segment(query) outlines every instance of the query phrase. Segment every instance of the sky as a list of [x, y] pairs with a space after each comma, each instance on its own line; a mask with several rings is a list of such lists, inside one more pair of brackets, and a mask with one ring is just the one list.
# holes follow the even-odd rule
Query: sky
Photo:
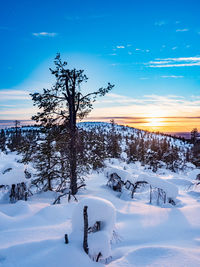
[[66, 0], [48, 1], [28, 0], [20, 1], [9, 0], [1, 1], [0, 34], [1, 51], [0, 56], [0, 120], [28, 120], [37, 112], [28, 93], [41, 92], [43, 88], [49, 88], [55, 81], [48, 68], [53, 66], [53, 61], [57, 52], [61, 54], [62, 59], [68, 62], [69, 66], [84, 69], [89, 79], [87, 85], [83, 87], [83, 91], [94, 91], [110, 82], [116, 86], [106, 97], [99, 98], [87, 120], [102, 121], [108, 121], [112, 119], [119, 123], [149, 130], [167, 132], [187, 132], [196, 127], [200, 130], [200, 23], [199, 16], [200, 0], [162, 0], [125, 0], [121, 1], [117, 0], [70, 1]]

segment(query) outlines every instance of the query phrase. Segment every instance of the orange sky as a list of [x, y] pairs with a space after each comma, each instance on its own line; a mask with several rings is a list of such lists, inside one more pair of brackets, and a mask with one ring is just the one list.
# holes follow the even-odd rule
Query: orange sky
[[88, 117], [86, 121], [105, 121], [109, 122], [112, 119], [114, 119], [116, 123], [126, 125], [137, 128], [150, 131], [169, 132], [190, 132], [194, 128], [198, 128], [199, 132], [200, 131], [200, 127], [198, 127], [200, 124], [200, 117], [147, 117], [96, 117]]

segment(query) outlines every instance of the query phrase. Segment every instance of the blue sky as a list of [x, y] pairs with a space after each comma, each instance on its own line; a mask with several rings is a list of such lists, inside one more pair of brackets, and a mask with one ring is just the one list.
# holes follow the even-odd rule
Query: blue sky
[[200, 23], [199, 17], [200, 1], [195, 0], [185, 1], [174, 0], [160, 1], [141, 0], [123, 1], [94, 1], [36, 1], [17, 1], [1, 1], [0, 33], [1, 44], [0, 87], [0, 119], [28, 119], [35, 111], [29, 96], [29, 92], [39, 91], [44, 87], [49, 87], [53, 81], [48, 69], [52, 64], [56, 53], [60, 52], [63, 59], [69, 62], [69, 66], [80, 68], [84, 68], [90, 79], [88, 84], [89, 90], [94, 90], [110, 81], [115, 87], [111, 94], [97, 102], [91, 117], [151, 117], [159, 116], [168, 117], [197, 117], [200, 110]]

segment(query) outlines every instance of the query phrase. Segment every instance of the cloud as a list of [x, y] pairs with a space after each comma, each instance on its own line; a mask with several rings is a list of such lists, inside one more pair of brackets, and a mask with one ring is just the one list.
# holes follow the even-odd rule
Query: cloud
[[54, 32], [39, 32], [37, 33], [32, 33], [33, 36], [40, 37], [54, 37], [58, 34]]
[[190, 30], [186, 28], [185, 28], [183, 29], [177, 29], [176, 32], [186, 32]]
[[117, 49], [124, 49], [126, 47], [124, 46], [120, 45], [115, 47], [119, 48]]
[[194, 66], [200, 66], [200, 57], [198, 56], [194, 57], [188, 57], [170, 58], [160, 59], [160, 58], [153, 60], [155, 61], [151, 61], [148, 63], [146, 63], [147, 66], [153, 68], [173, 67], [177, 67]]
[[103, 98], [105, 99], [99, 99], [95, 105], [95, 107], [90, 116], [95, 117], [99, 117], [99, 113], [103, 117], [108, 115], [112, 117], [128, 116], [132, 116], [139, 117], [155, 117], [159, 116], [162, 117], [181, 116], [190, 117], [199, 116], [200, 112], [200, 98], [185, 97], [176, 95], [167, 95], [163, 96], [159, 95], [145, 95], [142, 97], [135, 98], [117, 94], [110, 93]]
[[174, 79], [179, 78], [183, 78], [184, 76], [170, 75], [163, 75], [159, 77], [164, 78], [176, 78]]
[[0, 116], [2, 120], [9, 119], [18, 119], [22, 120], [25, 119], [29, 119], [33, 116], [32, 115], [36, 114], [37, 111], [38, 113], [38, 109], [34, 107], [29, 107], [31, 108], [25, 107], [23, 108], [18, 108], [12, 109], [0, 110]]
[[166, 24], [166, 22], [162, 20], [163, 21], [159, 21], [155, 22], [155, 24], [153, 25], [158, 26], [162, 26]]
[[23, 90], [1, 89], [0, 92], [0, 118], [3, 119], [30, 119], [32, 115], [34, 115], [38, 110], [35, 106], [34, 108], [31, 100], [30, 93], [29, 91]]
[[30, 92], [21, 90], [8, 90], [4, 89], [6, 90], [0, 90], [0, 101], [9, 100], [28, 100], [32, 98], [29, 96]]

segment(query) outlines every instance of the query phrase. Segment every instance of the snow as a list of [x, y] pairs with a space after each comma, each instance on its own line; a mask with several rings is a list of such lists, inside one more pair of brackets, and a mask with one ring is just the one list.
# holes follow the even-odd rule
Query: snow
[[147, 182], [154, 187], [162, 189], [165, 191], [167, 197], [172, 199], [175, 200], [178, 194], [178, 189], [175, 185], [160, 178], [152, 175], [142, 174], [140, 174], [137, 179], [137, 181], [145, 181]]
[[[109, 209], [109, 212], [114, 210], [110, 206], [110, 201], [115, 208], [116, 212], [116, 242], [112, 242], [110, 252], [107, 246], [104, 253], [108, 251], [111, 256], [106, 265], [107, 267], [129, 266], [167, 266], [180, 267], [178, 266], [196, 267], [200, 266], [200, 255], [199, 251], [200, 241], [200, 194], [190, 194], [187, 191], [179, 190], [178, 200], [183, 204], [177, 207], [166, 208], [150, 205], [142, 201], [134, 201], [130, 199], [125, 201], [117, 197], [115, 193], [105, 186], [108, 178], [102, 173], [92, 172], [87, 179], [87, 189], [81, 191], [77, 197], [79, 201], [78, 203], [74, 202], [69, 203], [64, 199], [60, 205], [51, 205], [52, 201], [55, 197], [55, 193], [49, 192], [36, 195], [26, 202], [20, 201], [14, 204], [0, 204], [0, 266], [3, 267], [33, 267], [37, 266], [50, 267], [66, 267], [79, 266], [84, 267], [105, 266], [105, 263], [97, 263], [92, 261], [84, 252], [82, 248], [82, 237], [79, 240], [73, 239], [72, 231], [76, 228], [79, 232], [81, 226], [80, 219], [72, 228], [72, 224], [77, 209], [82, 208], [86, 204], [90, 207], [94, 208], [97, 204], [99, 198], [103, 199], [103, 206]], [[102, 234], [103, 230], [92, 234], [89, 240], [90, 252], [95, 254], [100, 249], [98, 241], [102, 238], [100, 244], [106, 241], [107, 235]], [[98, 219], [102, 220], [104, 218], [106, 222], [110, 221], [110, 213], [101, 211], [101, 215], [95, 210], [88, 209], [90, 216], [91, 224]], [[162, 178], [171, 179], [177, 178], [187, 179], [187, 174], [183, 176], [178, 174], [169, 173]], [[69, 236], [69, 244], [64, 244], [64, 236], [67, 232]], [[108, 228], [113, 229], [113, 223]], [[95, 203], [90, 199], [97, 199]], [[135, 168], [139, 168], [136, 164]]]
[[100, 221], [100, 231], [88, 234], [88, 240], [89, 254], [92, 258], [96, 257], [100, 253], [104, 259], [108, 258], [111, 254], [111, 248], [110, 244], [112, 237], [115, 224], [115, 220], [116, 216], [115, 212], [115, 208], [112, 203], [104, 199], [95, 197], [86, 198], [79, 202], [74, 211], [72, 218], [72, 234], [70, 238], [78, 240], [82, 245], [84, 227], [83, 218], [83, 212], [84, 206], [87, 206], [88, 222], [88, 227], [93, 227], [96, 222]]
[[159, 175], [155, 174], [154, 173], [142, 170], [138, 171], [136, 168], [132, 169], [127, 165], [129, 164], [123, 164], [123, 168], [121, 165], [119, 160], [114, 160], [116, 161], [107, 162], [107, 166], [109, 166], [105, 169], [105, 173], [106, 173], [108, 177], [112, 174], [115, 173], [119, 176], [124, 183], [128, 180], [132, 183], [135, 184], [136, 182], [143, 181], [147, 182], [147, 183], [153, 187], [162, 189], [166, 194], [166, 197], [175, 200], [178, 194], [178, 189], [176, 185], [159, 177]]
[[[72, 267], [76, 266], [87, 267], [99, 266], [116, 267], [160, 266], [187, 267], [200, 267], [200, 186], [195, 186], [194, 181], [200, 170], [191, 165], [188, 166], [188, 172], [174, 173], [164, 168], [159, 170], [156, 174], [142, 166], [139, 162], [128, 164], [122, 160], [112, 159], [105, 162], [107, 167], [101, 172], [92, 171], [86, 178], [86, 189], [81, 189], [77, 196], [78, 202], [73, 201], [69, 202], [64, 198], [59, 205], [51, 205], [57, 196], [57, 192], [48, 192], [35, 194], [26, 201], [19, 201], [13, 204], [6, 202], [0, 198], [0, 267], [33, 267], [37, 266], [50, 267]], [[139, 198], [131, 199], [130, 196], [124, 198], [106, 186], [108, 179], [107, 174], [117, 173], [124, 181], [128, 180], [133, 182], [140, 181], [146, 181], [153, 186], [161, 188], [166, 192], [168, 197], [176, 199], [176, 207], [169, 204], [161, 205], [151, 205], [147, 199]], [[0, 154], [0, 184], [9, 184], [25, 181], [24, 166], [16, 161], [20, 159], [16, 153]], [[102, 222], [100, 231], [94, 232], [88, 234], [89, 257], [84, 251], [82, 246], [83, 238], [83, 208], [86, 204], [88, 208], [89, 226], [93, 227], [97, 220]], [[102, 256], [99, 263], [92, 261], [101, 250]], [[127, 129], [123, 135], [136, 133], [137, 129]], [[64, 239], [66, 233], [69, 238], [69, 244], [65, 244]], [[172, 141], [182, 147], [181, 141]], [[99, 127], [99, 124], [91, 124], [90, 127]], [[105, 130], [109, 129], [108, 124], [104, 124]], [[4, 171], [9, 168], [13, 168], [8, 172]], [[122, 126], [117, 127], [120, 132]], [[85, 123], [81, 126], [86, 128]], [[127, 155], [123, 154], [124, 160]], [[190, 145], [185, 144], [185, 148]]]
[[113, 167], [109, 167], [105, 169], [105, 173], [109, 176], [114, 173], [115, 173], [120, 177], [123, 182], [126, 182], [128, 180], [134, 183], [135, 181], [135, 179], [133, 175], [132, 175], [127, 171], [123, 170], [119, 168]]
[[200, 169], [196, 168], [192, 170], [187, 173], [188, 179], [193, 180], [195, 180], [198, 174], [200, 174]]
[[194, 250], [181, 249], [174, 247], [170, 248], [170, 247], [162, 247], [157, 246], [159, 247], [150, 247], [140, 248], [133, 250], [128, 253], [123, 257], [116, 261], [112, 264], [108, 265], [111, 267], [120, 267], [124, 266], [128, 267], [141, 266], [150, 266], [159, 267], [161, 266], [168, 267], [177, 266], [175, 267], [190, 266], [198, 266], [199, 264], [198, 255], [199, 251], [197, 250], [192, 251]]
[[[88, 197], [90, 198], [86, 198], [79, 202], [74, 212], [72, 219], [73, 230], [74, 232], [79, 231], [83, 231], [84, 226], [83, 221], [83, 211], [84, 205], [88, 207], [87, 213], [88, 211], [88, 226], [90, 227], [94, 225], [97, 221], [99, 221], [103, 222], [103, 230], [111, 234], [114, 228], [115, 220], [115, 209], [111, 202], [107, 201], [107, 200], [95, 197]], [[109, 217], [108, 219], [108, 215], [109, 213]]]
[[0, 152], [0, 185], [10, 185], [25, 182], [28, 180], [25, 178], [25, 174], [24, 172], [26, 168], [24, 165], [17, 162], [17, 159], [19, 159], [15, 153], [10, 154], [6, 154], [2, 152]]

